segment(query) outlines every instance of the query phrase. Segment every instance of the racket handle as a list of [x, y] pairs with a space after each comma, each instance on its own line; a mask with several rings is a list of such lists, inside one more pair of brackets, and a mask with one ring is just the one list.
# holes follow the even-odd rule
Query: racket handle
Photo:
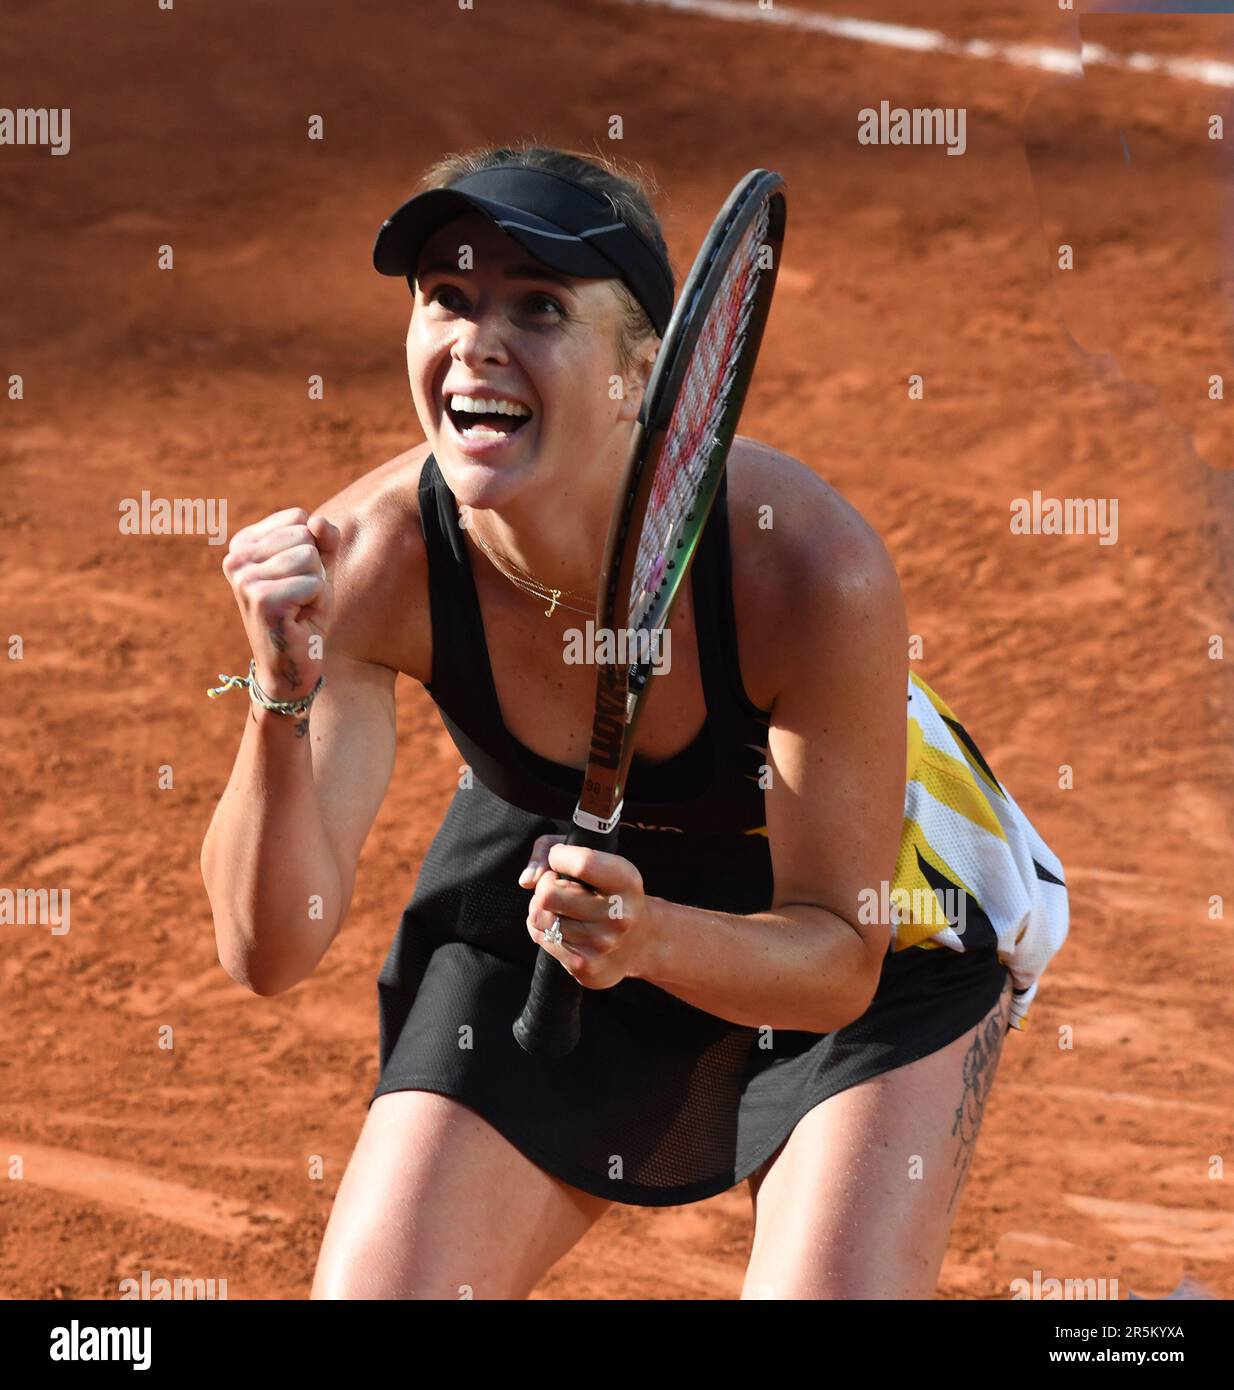
[[569, 1055], [577, 1045], [581, 1030], [581, 1008], [583, 989], [558, 960], [541, 948], [538, 954], [528, 999], [522, 1014], [513, 1026], [514, 1036], [524, 1051], [531, 1055], [554, 1059]]
[[[522, 1013], [513, 1026], [514, 1037], [527, 1054], [553, 1059], [569, 1055], [576, 1048], [581, 1032], [581, 1007], [584, 994], [583, 988], [556, 958], [541, 947], [538, 955], [527, 1002]], [[573, 825], [565, 843], [615, 852], [617, 829], [603, 835]], [[569, 875], [559, 876], [575, 882], [584, 882]]]

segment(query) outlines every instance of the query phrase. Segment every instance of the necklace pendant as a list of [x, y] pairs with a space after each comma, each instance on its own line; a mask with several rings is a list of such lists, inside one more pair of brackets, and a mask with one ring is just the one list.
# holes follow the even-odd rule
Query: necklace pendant
[[549, 609], [545, 611], [545, 617], [551, 617], [558, 605], [558, 599], [562, 590], [556, 589], [551, 590], [552, 603]]

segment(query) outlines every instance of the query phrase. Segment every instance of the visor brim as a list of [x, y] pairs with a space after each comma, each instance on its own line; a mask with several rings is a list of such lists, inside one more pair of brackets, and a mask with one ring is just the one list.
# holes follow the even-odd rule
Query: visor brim
[[545, 219], [510, 205], [453, 189], [435, 189], [419, 194], [402, 205], [384, 222], [373, 248], [373, 265], [382, 275], [413, 277], [425, 242], [439, 229], [468, 212], [477, 212], [487, 217], [536, 260], [563, 273], [588, 278], [618, 278], [619, 271], [587, 242]]

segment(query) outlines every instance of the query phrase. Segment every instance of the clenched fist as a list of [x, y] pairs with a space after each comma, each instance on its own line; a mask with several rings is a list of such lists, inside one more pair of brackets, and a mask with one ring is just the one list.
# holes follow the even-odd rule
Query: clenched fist
[[294, 700], [311, 692], [322, 672], [325, 639], [333, 618], [334, 604], [331, 574], [340, 539], [339, 529], [320, 514], [310, 515], [301, 508], [290, 508], [274, 513], [234, 534], [221, 567], [234, 592], [250, 644], [259, 685], [271, 699]]

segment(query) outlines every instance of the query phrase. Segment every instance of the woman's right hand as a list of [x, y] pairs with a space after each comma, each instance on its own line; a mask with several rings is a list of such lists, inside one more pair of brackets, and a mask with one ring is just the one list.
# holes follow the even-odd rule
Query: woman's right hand
[[296, 699], [312, 691], [322, 673], [325, 641], [333, 620], [334, 598], [331, 577], [341, 532], [321, 514], [310, 515], [301, 508], [289, 508], [272, 514], [234, 534], [221, 567], [235, 594], [254, 658], [257, 681], [271, 699]]

